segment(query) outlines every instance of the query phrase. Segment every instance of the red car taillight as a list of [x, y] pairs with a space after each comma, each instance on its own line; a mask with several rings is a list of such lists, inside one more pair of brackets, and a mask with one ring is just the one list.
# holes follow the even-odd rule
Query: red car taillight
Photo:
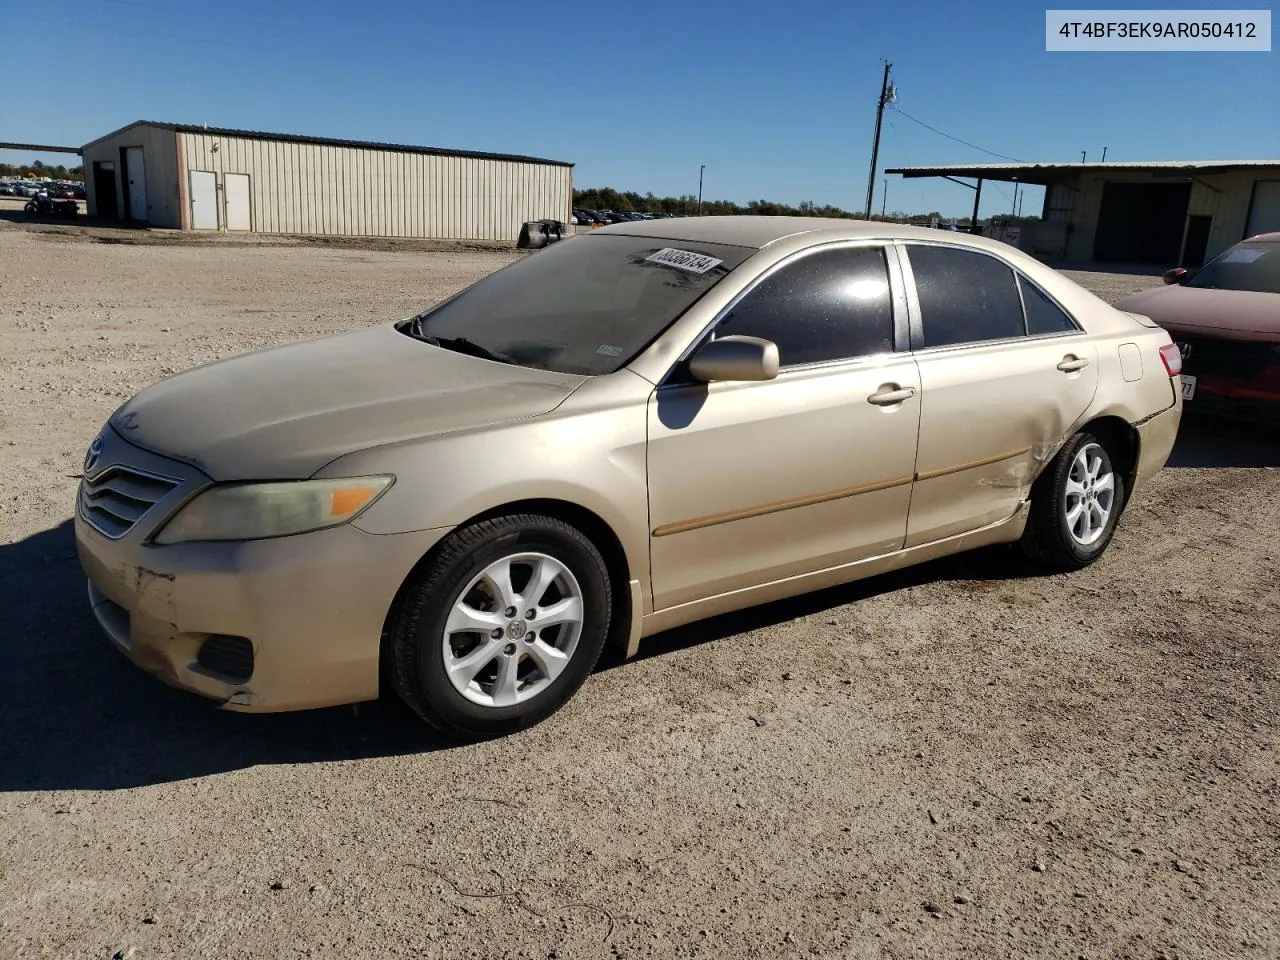
[[1167, 373], [1170, 377], [1175, 377], [1180, 375], [1182, 367], [1182, 358], [1180, 350], [1176, 344], [1171, 343], [1160, 347], [1159, 353]]

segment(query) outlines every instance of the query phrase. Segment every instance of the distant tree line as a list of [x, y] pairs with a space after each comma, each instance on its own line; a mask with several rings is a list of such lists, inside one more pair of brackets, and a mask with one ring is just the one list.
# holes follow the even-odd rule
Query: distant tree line
[[[606, 187], [574, 190], [574, 209], [628, 212], [680, 214], [692, 215], [698, 212], [697, 196], [658, 197], [651, 192], [644, 194]], [[745, 205], [730, 201], [703, 199], [701, 206], [703, 215], [760, 215], [783, 216], [788, 215], [862, 219], [862, 215], [831, 205], [818, 205], [809, 200], [793, 205], [763, 200], [753, 200]], [[884, 214], [873, 213], [871, 219], [902, 222], [912, 219], [936, 217], [944, 224], [950, 220], [934, 210], [923, 215], [895, 211]]]
[[43, 178], [73, 180], [83, 180], [84, 176], [83, 165], [69, 167], [60, 164], [55, 166], [46, 164], [38, 160], [28, 164], [18, 164], [0, 163], [0, 176], [7, 177], [25, 177], [29, 173], [38, 178]]

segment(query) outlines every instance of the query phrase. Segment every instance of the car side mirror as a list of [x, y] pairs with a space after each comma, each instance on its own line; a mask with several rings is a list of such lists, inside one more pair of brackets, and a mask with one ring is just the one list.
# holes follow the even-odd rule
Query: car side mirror
[[780, 363], [779, 353], [776, 343], [761, 338], [738, 335], [731, 335], [705, 342], [694, 354], [689, 363], [689, 372], [698, 380], [706, 382], [723, 381], [767, 381], [777, 377]]
[[1162, 276], [1163, 284], [1170, 285], [1176, 284], [1186, 276], [1188, 272], [1186, 268], [1176, 267], [1165, 272]]

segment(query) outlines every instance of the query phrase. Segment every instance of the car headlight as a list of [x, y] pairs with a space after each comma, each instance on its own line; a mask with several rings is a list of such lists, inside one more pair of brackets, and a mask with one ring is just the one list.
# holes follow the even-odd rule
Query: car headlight
[[195, 497], [166, 522], [154, 538], [156, 544], [172, 544], [194, 541], [232, 541], [262, 539], [303, 533], [340, 525], [352, 520], [375, 502], [393, 482], [391, 475], [352, 478], [234, 484], [214, 487]]

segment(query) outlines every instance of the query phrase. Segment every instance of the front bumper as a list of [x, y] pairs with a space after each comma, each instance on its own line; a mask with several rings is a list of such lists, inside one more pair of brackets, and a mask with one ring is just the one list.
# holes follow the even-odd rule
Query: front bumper
[[[347, 525], [306, 534], [259, 541], [190, 543], [156, 547], [145, 540], [202, 479], [180, 464], [165, 463], [110, 436], [106, 453], [117, 461], [164, 472], [183, 481], [155, 510], [122, 536], [111, 538], [87, 520], [83, 503], [77, 505], [74, 527], [78, 556], [88, 580], [89, 601], [96, 619], [113, 644], [138, 666], [170, 684], [211, 699], [231, 710], [254, 712], [295, 710], [368, 700], [378, 697], [380, 642], [386, 618], [401, 584], [420, 558], [448, 531], [443, 529], [377, 536]], [[252, 655], [234, 662], [200, 655], [210, 637], [231, 638]]]

